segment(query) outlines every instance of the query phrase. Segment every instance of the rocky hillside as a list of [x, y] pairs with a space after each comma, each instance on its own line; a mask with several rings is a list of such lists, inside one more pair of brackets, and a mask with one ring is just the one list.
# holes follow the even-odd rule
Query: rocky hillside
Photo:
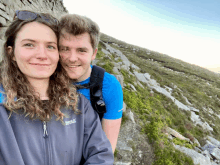
[[120, 41], [104, 34], [102, 34], [97, 57], [93, 63], [103, 67], [109, 72], [117, 77], [123, 87], [124, 99], [124, 104], [123, 121], [115, 154], [115, 165], [146, 165], [150, 164], [161, 165], [174, 165], [178, 164], [185, 165], [194, 164], [209, 165], [220, 164], [220, 133], [220, 88], [220, 75], [195, 65], [190, 64], [163, 54], [139, 47]]

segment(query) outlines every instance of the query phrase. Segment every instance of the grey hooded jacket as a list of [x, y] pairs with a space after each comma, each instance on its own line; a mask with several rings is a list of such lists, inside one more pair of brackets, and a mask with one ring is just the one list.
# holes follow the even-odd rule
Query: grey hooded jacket
[[[50, 121], [46, 123], [39, 120], [29, 120], [29, 118], [13, 113], [9, 120], [8, 118], [9, 113], [5, 108], [1, 100], [0, 107], [0, 165], [79, 165], [82, 156], [86, 159], [84, 165], [113, 165], [113, 155], [111, 145], [104, 132], [103, 132], [99, 118], [96, 112], [92, 108], [89, 101], [84, 96], [80, 96], [78, 107], [82, 114], [76, 115], [70, 110], [63, 110], [64, 113], [69, 115], [69, 117], [64, 119], [65, 124], [63, 124], [59, 121], [55, 121], [56, 116]], [[3, 98], [1, 94], [0, 93], [0, 98]]]

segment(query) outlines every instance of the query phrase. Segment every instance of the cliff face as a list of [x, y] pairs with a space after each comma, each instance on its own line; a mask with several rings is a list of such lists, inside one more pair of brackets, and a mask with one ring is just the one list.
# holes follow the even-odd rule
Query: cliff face
[[62, 0], [0, 0], [0, 52], [4, 41], [3, 35], [6, 29], [7, 29], [7, 25], [12, 21], [16, 10], [23, 9], [29, 10], [28, 9], [37, 11], [41, 12], [45, 12], [48, 11], [53, 13], [55, 15], [53, 16], [59, 17], [61, 14], [66, 13], [68, 12], [64, 6]]

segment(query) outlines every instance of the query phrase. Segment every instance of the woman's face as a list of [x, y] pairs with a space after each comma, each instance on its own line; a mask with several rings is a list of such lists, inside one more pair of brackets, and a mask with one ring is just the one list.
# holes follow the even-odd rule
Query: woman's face
[[[14, 55], [13, 60], [16, 61], [18, 66], [22, 73], [26, 76], [28, 80], [37, 79], [49, 79], [49, 78], [54, 72], [57, 66], [58, 61], [59, 59], [59, 55], [57, 45], [57, 38], [55, 34], [51, 28], [43, 24], [36, 22], [32, 22], [24, 25], [17, 34], [15, 41]], [[9, 46], [9, 50], [10, 52], [13, 48]]]

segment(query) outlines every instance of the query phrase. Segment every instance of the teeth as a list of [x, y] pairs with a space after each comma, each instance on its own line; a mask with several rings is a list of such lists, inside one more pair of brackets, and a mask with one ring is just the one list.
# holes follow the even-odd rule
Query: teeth
[[74, 68], [79, 67], [77, 66], [69, 66], [67, 67]]

